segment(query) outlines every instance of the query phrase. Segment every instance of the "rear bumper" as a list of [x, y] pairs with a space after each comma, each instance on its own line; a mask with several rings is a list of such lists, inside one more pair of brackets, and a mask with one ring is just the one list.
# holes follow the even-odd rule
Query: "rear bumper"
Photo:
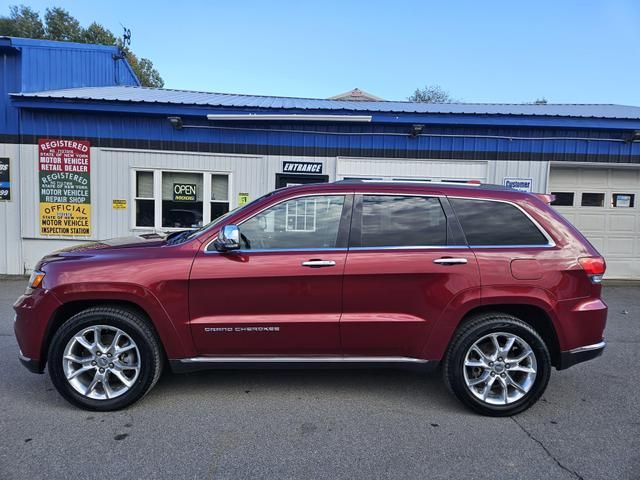
[[578, 363], [581, 363], [601, 356], [606, 345], [605, 340], [598, 343], [577, 348], [567, 351], [561, 352], [559, 362], [557, 369], [560, 370], [566, 369]]

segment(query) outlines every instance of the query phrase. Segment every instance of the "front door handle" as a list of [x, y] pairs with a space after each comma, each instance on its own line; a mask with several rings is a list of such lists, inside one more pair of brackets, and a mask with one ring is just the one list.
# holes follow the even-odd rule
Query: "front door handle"
[[441, 265], [453, 265], [464, 264], [468, 263], [466, 258], [461, 258], [443, 257], [445, 258], [441, 258], [433, 260], [433, 263]]
[[331, 260], [325, 260], [313, 259], [308, 261], [302, 262], [302, 266], [313, 268], [331, 267], [336, 265], [336, 262]]

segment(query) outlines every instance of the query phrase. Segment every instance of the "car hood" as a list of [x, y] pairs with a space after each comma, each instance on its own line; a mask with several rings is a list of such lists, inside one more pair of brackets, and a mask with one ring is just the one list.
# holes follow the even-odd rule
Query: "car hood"
[[54, 255], [63, 255], [66, 253], [97, 253], [97, 251], [124, 248], [140, 247], [159, 246], [163, 244], [166, 236], [155, 233], [144, 234], [133, 236], [116, 238], [92, 242], [88, 242], [64, 248], [53, 252]]

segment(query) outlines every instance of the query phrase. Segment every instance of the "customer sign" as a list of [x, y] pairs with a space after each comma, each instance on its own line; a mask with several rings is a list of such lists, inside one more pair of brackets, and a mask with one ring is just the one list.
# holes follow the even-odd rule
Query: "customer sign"
[[40, 222], [40, 234], [44, 236], [74, 237], [91, 235], [90, 164], [90, 142], [86, 141], [39, 139], [38, 149], [39, 153]]

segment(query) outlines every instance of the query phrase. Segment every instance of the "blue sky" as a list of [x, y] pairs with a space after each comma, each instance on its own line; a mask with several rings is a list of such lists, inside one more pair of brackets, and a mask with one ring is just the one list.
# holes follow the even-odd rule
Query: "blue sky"
[[133, 31], [132, 46], [137, 54], [150, 58], [162, 74], [168, 88], [269, 95], [326, 97], [358, 87], [389, 100], [404, 100], [418, 85], [439, 84], [458, 100], [473, 102], [526, 102], [542, 97], [556, 103], [612, 103], [640, 105], [640, 1], [632, 0], [438, 1], [277, 1], [165, 1], [51, 2], [22, 0], [42, 13], [47, 6], [63, 6], [85, 25], [96, 20], [119, 34], [121, 22]]

